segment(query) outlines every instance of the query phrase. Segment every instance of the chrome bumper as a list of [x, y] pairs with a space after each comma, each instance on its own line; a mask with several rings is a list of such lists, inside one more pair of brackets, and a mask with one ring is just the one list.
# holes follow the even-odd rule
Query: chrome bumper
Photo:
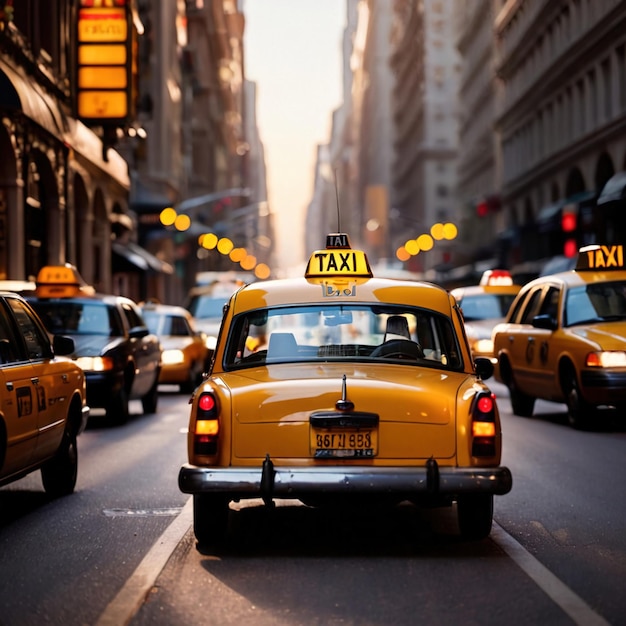
[[441, 467], [434, 461], [428, 461], [424, 467], [351, 467], [347, 466], [301, 467], [277, 467], [267, 458], [262, 468], [207, 468], [186, 464], [181, 467], [179, 474], [179, 488], [183, 493], [196, 494], [220, 494], [234, 498], [298, 498], [305, 495], [344, 494], [383, 495], [400, 495], [408, 498], [417, 494], [451, 496], [468, 493], [480, 493], [503, 495], [512, 489], [512, 475], [507, 467], [470, 468]]

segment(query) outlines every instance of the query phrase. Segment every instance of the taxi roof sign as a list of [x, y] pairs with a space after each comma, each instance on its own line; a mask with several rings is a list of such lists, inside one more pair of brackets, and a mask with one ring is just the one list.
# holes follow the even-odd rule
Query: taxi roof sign
[[44, 266], [39, 272], [36, 279], [36, 295], [41, 298], [55, 298], [72, 297], [78, 295], [91, 295], [95, 294], [95, 289], [87, 284], [79, 273], [76, 267], [70, 264], [58, 266]]
[[344, 233], [328, 234], [326, 240], [326, 248], [322, 250], [316, 250], [311, 254], [305, 272], [305, 278], [312, 279], [339, 280], [353, 278], [367, 279], [373, 276], [365, 251], [352, 249], [350, 245], [348, 235]]
[[595, 244], [580, 248], [575, 269], [577, 271], [616, 271], [625, 270], [623, 245], [599, 245]]
[[484, 272], [480, 280], [479, 285], [484, 286], [490, 285], [493, 286], [508, 286], [513, 285], [513, 281], [511, 273], [507, 270], [499, 269], [491, 269]]

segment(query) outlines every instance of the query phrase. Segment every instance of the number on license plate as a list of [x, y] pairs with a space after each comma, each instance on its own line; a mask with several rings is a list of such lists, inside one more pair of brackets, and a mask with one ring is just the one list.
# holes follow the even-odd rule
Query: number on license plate
[[310, 444], [314, 458], [337, 458], [374, 457], [377, 451], [377, 430], [351, 430], [311, 429], [311, 439]]

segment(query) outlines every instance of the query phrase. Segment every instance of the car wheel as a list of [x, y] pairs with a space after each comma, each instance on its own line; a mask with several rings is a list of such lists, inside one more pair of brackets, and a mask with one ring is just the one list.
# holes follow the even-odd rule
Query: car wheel
[[472, 541], [481, 540], [487, 537], [491, 531], [493, 515], [493, 495], [489, 494], [477, 494], [460, 496], [457, 501], [457, 517], [460, 534], [462, 539]]
[[520, 391], [515, 382], [512, 374], [507, 382], [513, 414], [522, 417], [532, 417], [535, 403], [535, 398]]
[[152, 414], [157, 412], [158, 400], [158, 381], [159, 377], [158, 372], [155, 380], [149, 392], [141, 399], [143, 411], [144, 414]]
[[584, 429], [589, 428], [591, 415], [594, 411], [594, 407], [585, 402], [582, 396], [574, 367], [568, 366], [564, 372], [562, 379], [562, 388], [568, 410], [568, 422], [573, 428], [580, 429]]
[[188, 378], [185, 382], [180, 385], [180, 389], [182, 393], [192, 393], [199, 384], [202, 377], [202, 373], [198, 371], [198, 367], [196, 364], [192, 364], [189, 370]]
[[225, 539], [228, 525], [229, 501], [221, 496], [202, 494], [193, 494], [193, 519], [194, 533], [198, 543], [202, 546], [217, 545]]
[[125, 388], [123, 387], [112, 397], [106, 408], [106, 418], [111, 424], [122, 425], [126, 423], [129, 417], [129, 401], [128, 394]]
[[66, 430], [63, 436], [61, 444], [54, 458], [46, 462], [41, 469], [41, 475], [44, 488], [47, 494], [54, 498], [68, 495], [73, 492], [76, 484], [77, 478], [78, 456], [76, 435]]

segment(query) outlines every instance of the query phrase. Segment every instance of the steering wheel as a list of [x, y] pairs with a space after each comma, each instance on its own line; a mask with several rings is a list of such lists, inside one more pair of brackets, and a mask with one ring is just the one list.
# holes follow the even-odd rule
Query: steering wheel
[[407, 339], [395, 339], [386, 342], [377, 347], [371, 352], [370, 356], [375, 357], [402, 358], [407, 358], [414, 359], [423, 358], [423, 354], [421, 348], [417, 343]]

